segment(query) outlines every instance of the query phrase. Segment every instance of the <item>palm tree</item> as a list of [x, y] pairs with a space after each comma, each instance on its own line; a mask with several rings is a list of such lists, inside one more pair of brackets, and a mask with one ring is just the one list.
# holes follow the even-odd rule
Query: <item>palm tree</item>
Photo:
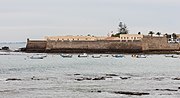
[[149, 31], [149, 33], [147, 34], [151, 35], [151, 38], [154, 33], [153, 31]]
[[159, 32], [157, 32], [156, 35], [160, 36], [162, 34]]

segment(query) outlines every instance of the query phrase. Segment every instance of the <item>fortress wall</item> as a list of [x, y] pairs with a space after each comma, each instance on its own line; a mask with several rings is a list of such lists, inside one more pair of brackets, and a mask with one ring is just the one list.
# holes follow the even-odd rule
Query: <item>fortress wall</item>
[[47, 43], [47, 41], [37, 40], [28, 40], [27, 43], [26, 48], [26, 52], [33, 52], [31, 51], [36, 52], [41, 52], [45, 51]]
[[50, 51], [57, 51], [61, 52], [62, 51], [66, 51], [71, 50], [72, 52], [74, 51], [78, 52], [83, 51], [84, 53], [84, 50], [91, 52], [101, 52], [99, 51], [104, 52], [102, 51], [107, 52], [125, 52], [142, 51], [141, 42], [127, 42], [111, 41], [73, 41], [71, 42], [67, 41], [61, 42], [63, 41], [48, 41], [46, 49]]
[[26, 52], [57, 52], [55, 53], [62, 52], [68, 52], [77, 53], [81, 52], [98, 53], [121, 53], [119, 52], [126, 53], [133, 53], [145, 51], [173, 51], [180, 50], [180, 44], [176, 43], [169, 43], [167, 42], [167, 38], [163, 37], [155, 37], [145, 36], [142, 40], [141, 42], [121, 42], [116, 40], [114, 41], [106, 41], [108, 40], [100, 41], [55, 41], [49, 40], [45, 41], [41, 40], [28, 40], [26, 48]]
[[144, 51], [148, 50], [152, 51], [150, 50], [157, 50], [155, 51], [161, 50], [165, 50], [163, 51], [169, 50], [167, 51], [179, 50], [179, 44], [177, 43], [168, 43], [167, 38], [165, 37], [155, 37], [147, 36], [142, 39], [143, 44], [142, 42], [142, 48]]

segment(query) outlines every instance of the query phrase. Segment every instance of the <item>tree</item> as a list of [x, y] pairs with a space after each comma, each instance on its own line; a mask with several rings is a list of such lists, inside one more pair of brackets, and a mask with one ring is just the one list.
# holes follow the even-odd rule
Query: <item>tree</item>
[[117, 34], [112, 34], [111, 37], [120, 37], [120, 33], [115, 33]]
[[153, 31], [149, 31], [149, 33], [147, 34], [151, 35], [151, 38], [154, 33]]
[[156, 35], [160, 36], [162, 34], [159, 32], [157, 32]]
[[167, 32], [164, 36], [169, 39], [170, 37], [171, 39], [171, 35], [168, 35]]
[[141, 33], [142, 32], [138, 32], [139, 36]]
[[172, 34], [173, 40], [177, 39], [177, 35], [174, 33]]

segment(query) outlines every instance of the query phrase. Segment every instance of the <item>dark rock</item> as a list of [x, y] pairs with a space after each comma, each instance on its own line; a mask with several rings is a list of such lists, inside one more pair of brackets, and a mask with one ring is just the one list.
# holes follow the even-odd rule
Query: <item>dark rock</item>
[[136, 95], [140, 96], [145, 95], [149, 95], [150, 93], [137, 92], [133, 92], [123, 91], [116, 91], [112, 93], [118, 94], [131, 95]]
[[89, 80], [105, 80], [105, 77], [101, 77], [91, 78], [87, 77], [84, 77], [80, 78], [74, 79], [78, 81]]
[[180, 80], [180, 78], [171, 78], [174, 80]]
[[96, 77], [98, 78], [94, 78], [91, 80], [105, 80], [105, 77]]
[[92, 80], [92, 78], [91, 78], [90, 78], [87, 77], [82, 79], [86, 80]]
[[130, 79], [132, 77], [119, 77], [123, 80]]
[[114, 77], [108, 76], [105, 77], [108, 78], [112, 78]]
[[1, 50], [9, 50], [9, 47], [5, 46], [1, 48], [3, 49]]
[[74, 79], [78, 81], [88, 80], [92, 80], [92, 78], [84, 77], [82, 78]]
[[162, 94], [158, 94], [161, 95], [173, 95], [170, 93], [164, 93]]
[[21, 81], [23, 79], [13, 78], [10, 78], [6, 79], [6, 81]]
[[156, 89], [154, 90], [161, 91], [177, 91], [179, 90], [171, 89]]
[[117, 76], [119, 75], [113, 74], [106, 74], [106, 76]]
[[30, 79], [33, 80], [48, 80], [48, 78], [38, 78], [34, 76]]
[[164, 77], [161, 77], [157, 78], [151, 78], [154, 80], [161, 81], [165, 78]]
[[85, 79], [74, 79], [78, 81], [83, 81]]
[[98, 90], [96, 91], [90, 91], [93, 92], [101, 93], [103, 91]]
[[80, 74], [74, 74], [75, 76], [78, 75], [82, 75]]

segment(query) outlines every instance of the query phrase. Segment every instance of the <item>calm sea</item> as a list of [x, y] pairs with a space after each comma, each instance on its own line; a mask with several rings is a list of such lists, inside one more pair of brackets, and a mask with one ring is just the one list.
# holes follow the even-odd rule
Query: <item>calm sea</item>
[[[140, 98], [180, 98], [180, 89], [178, 89], [180, 86], [180, 58], [176, 58], [166, 57], [163, 55], [148, 55], [147, 58], [134, 58], [130, 56], [132, 55], [127, 55], [123, 58], [115, 58], [110, 55], [108, 56], [110, 57], [92, 58], [90, 54], [90, 56], [86, 58], [78, 58], [76, 53], [72, 58], [63, 58], [58, 54], [47, 54], [47, 57], [43, 59], [30, 59], [30, 55], [31, 56], [36, 54], [20, 53], [10, 53], [10, 55], [0, 55], [0, 98]], [[149, 95], [132, 95], [120, 94], [116, 92], [130, 92], [149, 93]], [[6, 44], [6, 45], [14, 48], [21, 47], [25, 46], [25, 43], [21, 44]], [[18, 80], [11, 80], [16, 79]]]

